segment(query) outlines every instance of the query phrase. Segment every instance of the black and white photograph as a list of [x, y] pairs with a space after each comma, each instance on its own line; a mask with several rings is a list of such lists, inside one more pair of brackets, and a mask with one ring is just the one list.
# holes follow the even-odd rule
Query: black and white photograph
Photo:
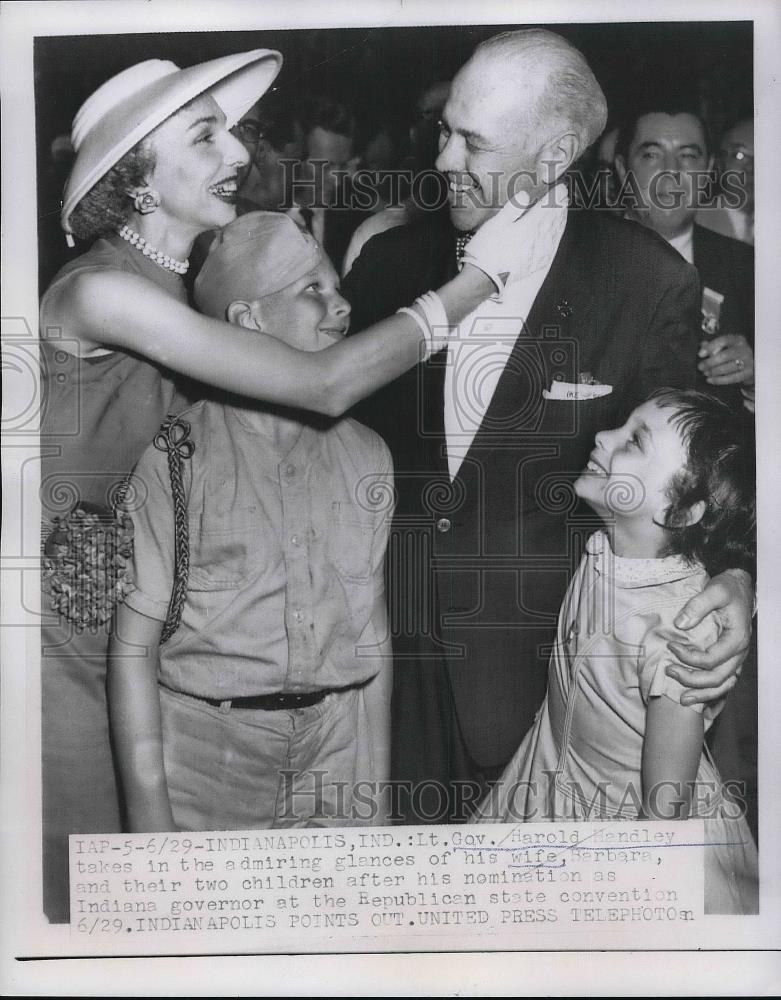
[[2, 794], [4, 994], [393, 995], [771, 995], [778, 990], [779, 834], [776, 704], [777, 412], [778, 89], [779, 13], [771, 4], [652, 4], [642, 15], [627, 5], [367, 3], [366, 7], [228, 3], [219, 8], [139, 0], [111, 3], [2, 4], [3, 214]]

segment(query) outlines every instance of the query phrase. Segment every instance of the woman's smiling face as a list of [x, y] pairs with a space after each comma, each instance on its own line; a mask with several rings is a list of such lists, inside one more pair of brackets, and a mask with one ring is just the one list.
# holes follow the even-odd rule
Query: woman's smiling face
[[204, 230], [224, 226], [236, 217], [235, 207], [240, 177], [249, 160], [245, 147], [227, 130], [225, 116], [212, 96], [205, 95], [195, 100], [167, 120], [150, 135], [148, 144], [156, 159], [156, 165], [149, 182], [162, 199], [157, 212], [196, 235]]

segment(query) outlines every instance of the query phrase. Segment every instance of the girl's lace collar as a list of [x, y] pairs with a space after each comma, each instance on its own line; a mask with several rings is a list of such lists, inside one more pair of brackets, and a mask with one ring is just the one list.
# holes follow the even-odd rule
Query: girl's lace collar
[[616, 556], [613, 552], [606, 532], [600, 531], [590, 536], [585, 549], [593, 562], [595, 572], [609, 577], [619, 586], [629, 588], [653, 586], [678, 580], [704, 573], [703, 567], [698, 563], [691, 563], [678, 554], [655, 559], [641, 558], [631, 558]]

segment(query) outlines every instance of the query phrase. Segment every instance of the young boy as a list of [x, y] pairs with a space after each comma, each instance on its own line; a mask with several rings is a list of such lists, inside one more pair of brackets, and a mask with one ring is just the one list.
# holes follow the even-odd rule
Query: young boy
[[[377, 435], [351, 419], [333, 421], [294, 411], [264, 408], [240, 399], [236, 406], [205, 400], [181, 414], [195, 451], [182, 464], [189, 535], [189, 572], [181, 622], [171, 639], [160, 642], [175, 579], [174, 505], [167, 455], [152, 444], [142, 456], [134, 477], [142, 500], [134, 511], [136, 588], [119, 610], [109, 656], [108, 688], [113, 739], [130, 830], [229, 829], [385, 822], [375, 786], [388, 778], [391, 661], [383, 580], [383, 562], [392, 510], [392, 466], [389, 451]], [[336, 272], [315, 241], [281, 213], [257, 212], [242, 216], [219, 233], [195, 285], [195, 299], [201, 311], [245, 328], [248, 338], [258, 329], [300, 349], [320, 350], [348, 331], [350, 306], [339, 294]]]

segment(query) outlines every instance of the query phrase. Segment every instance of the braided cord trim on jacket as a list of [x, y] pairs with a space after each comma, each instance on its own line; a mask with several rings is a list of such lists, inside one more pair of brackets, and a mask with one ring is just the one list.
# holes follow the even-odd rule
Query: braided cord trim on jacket
[[158, 450], [167, 452], [167, 456], [173, 501], [174, 529], [175, 546], [174, 579], [170, 601], [160, 640], [161, 644], [165, 642], [175, 633], [181, 622], [188, 581], [190, 555], [187, 507], [183, 476], [184, 461], [191, 458], [195, 446], [189, 438], [191, 429], [189, 423], [170, 414], [153, 441]]

